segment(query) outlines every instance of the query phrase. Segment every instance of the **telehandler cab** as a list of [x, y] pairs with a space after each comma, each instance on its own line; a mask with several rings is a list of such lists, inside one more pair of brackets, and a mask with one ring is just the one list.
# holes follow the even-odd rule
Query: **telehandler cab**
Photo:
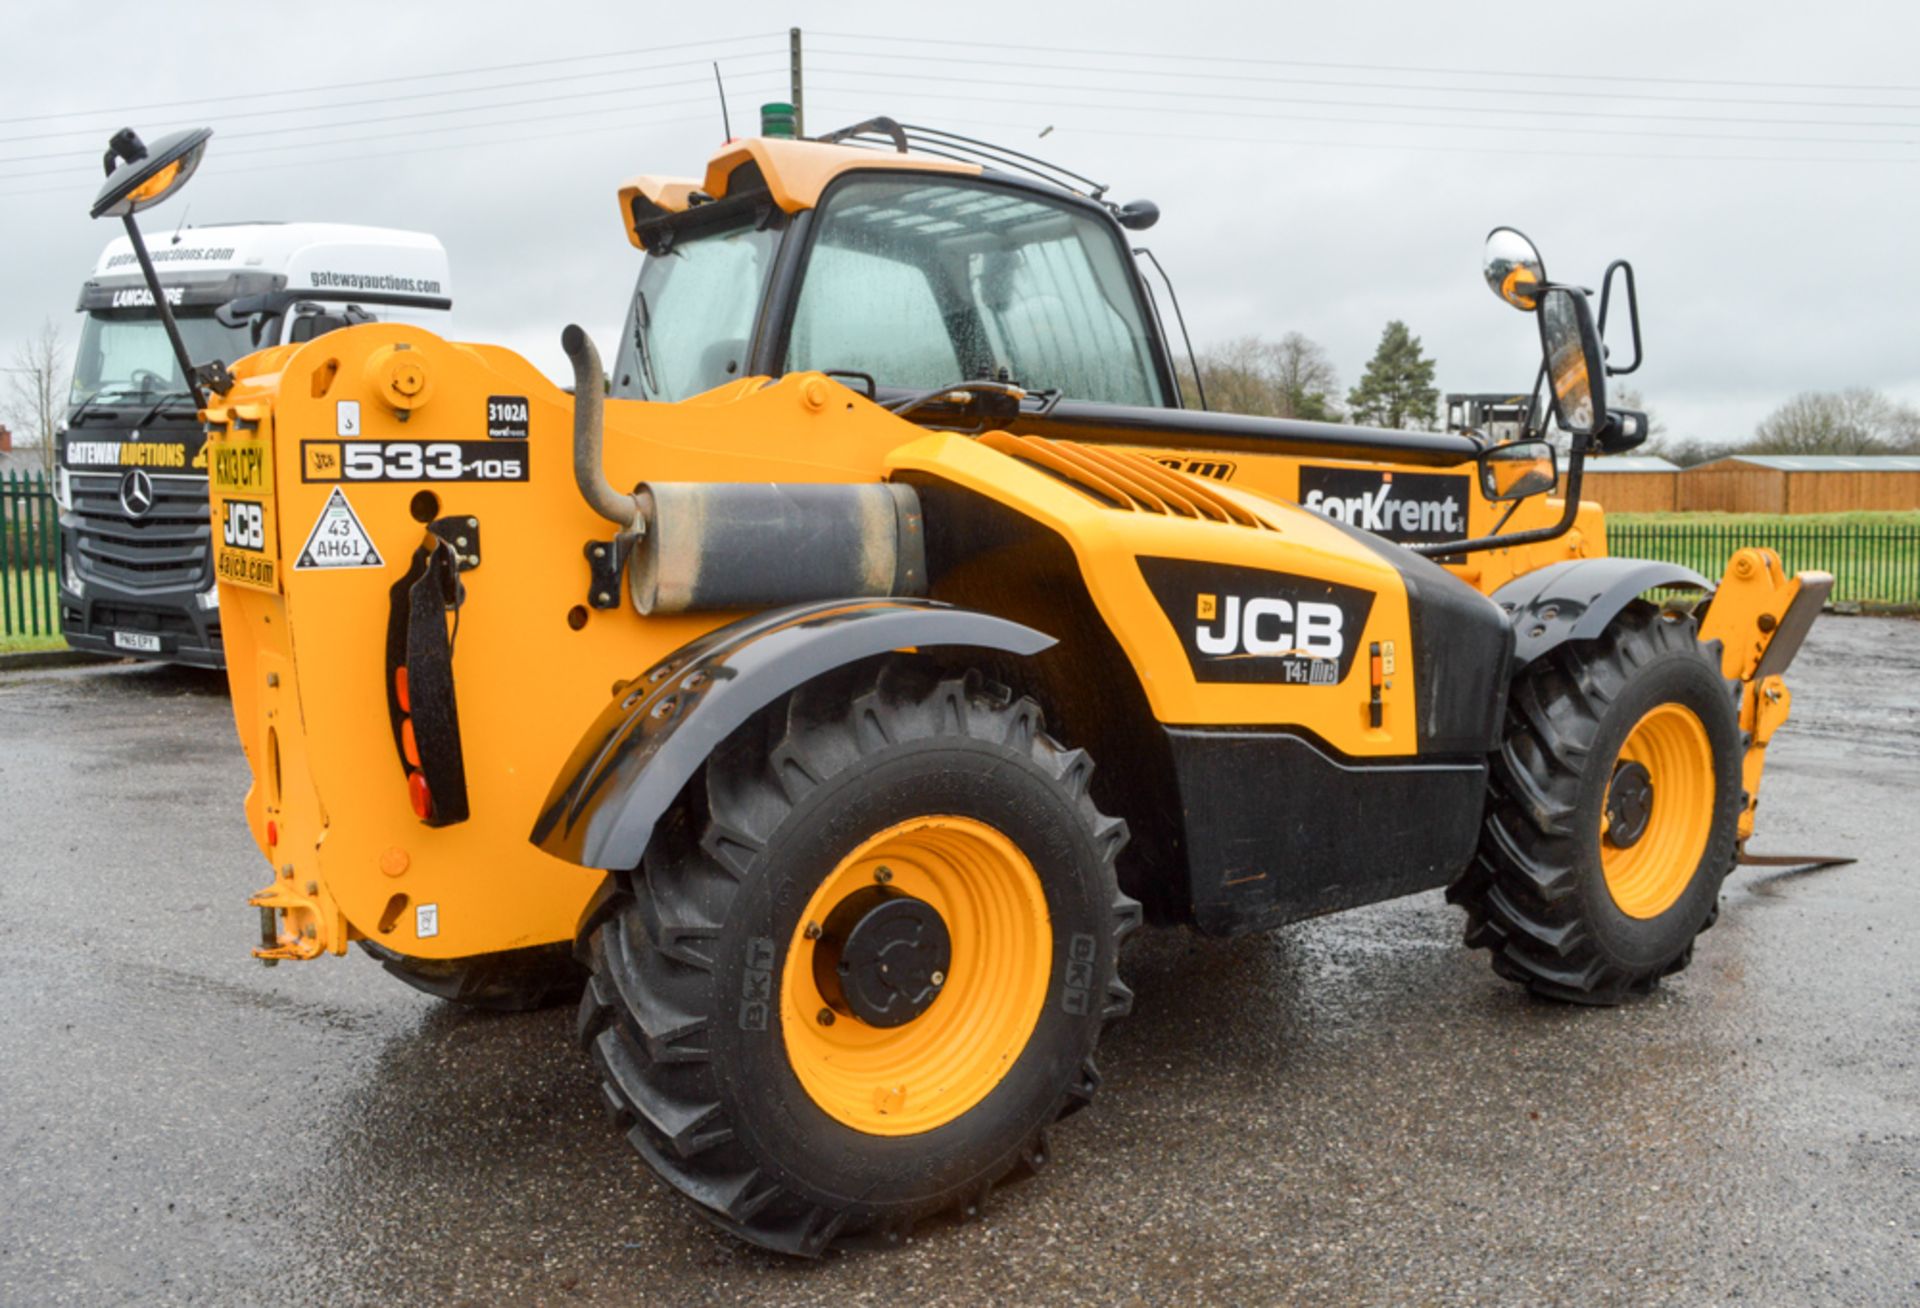
[[[760, 1246], [813, 1256], [841, 1236], [896, 1237], [933, 1212], [973, 1212], [1002, 1177], [1049, 1162], [1049, 1125], [1093, 1098], [1100, 1027], [1130, 1008], [1118, 947], [1144, 917], [1226, 936], [1445, 885], [1499, 974], [1559, 1000], [1612, 1004], [1685, 966], [1752, 823], [1765, 749], [1790, 703], [1782, 678], [1831, 581], [1743, 549], [1717, 584], [1680, 566], [1608, 557], [1601, 509], [1579, 498], [1587, 454], [1634, 443], [1644, 422], [1606, 406], [1607, 365], [1585, 291], [1550, 280], [1532, 244], [1506, 228], [1488, 238], [1488, 281], [1539, 326], [1545, 398], [1520, 442], [1247, 417], [1184, 409], [1166, 334], [1127, 244], [1158, 212], [1014, 152], [878, 119], [829, 138], [731, 140], [697, 178], [637, 177], [620, 189], [620, 219], [645, 258], [610, 379], [583, 331], [567, 328], [572, 396], [509, 351], [380, 323], [185, 370], [207, 388], [214, 520], [261, 528], [217, 537], [235, 721], [253, 773], [246, 818], [275, 875], [255, 897], [268, 963], [364, 947], [410, 984], [467, 1004], [514, 1009], [580, 994], [579, 1031], [628, 1142], [708, 1219]], [[156, 204], [195, 169], [206, 133], [117, 142], [95, 216]], [[1571, 438], [1563, 477], [1546, 414]]]

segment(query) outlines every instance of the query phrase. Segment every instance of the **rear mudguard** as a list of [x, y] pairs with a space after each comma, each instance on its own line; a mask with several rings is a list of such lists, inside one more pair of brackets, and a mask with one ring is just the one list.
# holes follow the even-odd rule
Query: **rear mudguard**
[[619, 870], [637, 867], [659, 819], [718, 744], [761, 709], [824, 672], [893, 650], [947, 646], [974, 647], [1031, 657], [1054, 644], [1054, 638], [1019, 623], [926, 600], [884, 599], [816, 602], [760, 613], [708, 632], [623, 686], [577, 746], [550, 793], [531, 835], [532, 842], [549, 854], [588, 867]]
[[1693, 588], [1711, 594], [1715, 586], [1693, 569], [1670, 563], [1627, 558], [1605, 557], [1558, 562], [1521, 576], [1494, 591], [1491, 597], [1507, 611], [1514, 628], [1514, 668], [1525, 667], [1568, 640], [1588, 640], [1598, 638], [1609, 624], [1637, 595], [1657, 587]]

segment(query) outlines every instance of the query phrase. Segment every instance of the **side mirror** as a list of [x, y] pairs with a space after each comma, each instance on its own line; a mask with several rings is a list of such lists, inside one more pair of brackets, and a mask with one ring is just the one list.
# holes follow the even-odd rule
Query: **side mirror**
[[1549, 442], [1542, 440], [1521, 440], [1490, 447], [1482, 451], [1479, 457], [1479, 478], [1483, 498], [1494, 502], [1519, 500], [1556, 489], [1559, 482], [1557, 452]]
[[188, 129], [163, 136], [149, 148], [130, 127], [114, 134], [104, 160], [109, 173], [90, 210], [91, 218], [124, 217], [159, 204], [184, 185], [197, 168], [213, 130], [209, 128]]
[[1542, 257], [1530, 239], [1516, 229], [1502, 226], [1492, 230], [1487, 237], [1483, 257], [1483, 274], [1489, 286], [1498, 297], [1515, 308], [1531, 312], [1537, 307], [1537, 298], [1528, 291], [1545, 284], [1547, 280]]
[[1591, 437], [1606, 421], [1604, 382], [1605, 372], [1604, 357], [1585, 294], [1574, 287], [1552, 286], [1538, 294], [1538, 316], [1543, 354], [1557, 420], [1562, 428], [1577, 437]]

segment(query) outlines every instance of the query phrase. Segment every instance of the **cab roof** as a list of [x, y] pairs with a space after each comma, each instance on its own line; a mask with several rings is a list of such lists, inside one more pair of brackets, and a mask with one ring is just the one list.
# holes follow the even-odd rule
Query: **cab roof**
[[710, 159], [703, 179], [647, 174], [631, 178], [618, 190], [622, 219], [632, 245], [645, 248], [640, 232], [643, 224], [684, 211], [699, 203], [727, 198], [730, 190], [761, 182], [779, 208], [791, 214], [814, 207], [828, 185], [844, 173], [857, 170], [920, 171], [974, 177], [984, 170], [977, 164], [910, 152], [898, 153], [867, 148], [784, 138], [751, 137], [729, 141]]

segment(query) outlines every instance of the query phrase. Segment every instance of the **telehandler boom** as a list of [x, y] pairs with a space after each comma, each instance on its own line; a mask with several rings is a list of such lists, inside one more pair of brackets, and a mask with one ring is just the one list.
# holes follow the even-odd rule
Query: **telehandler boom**
[[[1126, 240], [1159, 212], [1014, 153], [880, 118], [822, 140], [732, 140], [693, 178], [638, 176], [620, 190], [620, 218], [645, 259], [610, 375], [585, 332], [567, 329], [572, 395], [507, 350], [378, 323], [187, 370], [205, 388], [215, 522], [238, 509], [263, 526], [219, 567], [235, 719], [254, 776], [245, 815], [273, 874], [254, 898], [269, 963], [364, 948], [410, 984], [465, 1003], [512, 1009], [580, 995], [579, 1032], [627, 1141], [706, 1218], [763, 1247], [814, 1256], [840, 1236], [897, 1237], [937, 1211], [975, 1212], [997, 1181], [1050, 1161], [1049, 1126], [1094, 1097], [1099, 1030], [1130, 1007], [1119, 945], [1144, 918], [1225, 936], [1444, 885], [1500, 974], [1555, 999], [1613, 1004], [1685, 966], [1752, 823], [1765, 748], [1789, 708], [1782, 676], [1831, 582], [1743, 549], [1717, 583], [1669, 564], [1608, 557], [1602, 511], [1579, 495], [1586, 454], [1636, 443], [1645, 421], [1606, 407], [1607, 365], [1585, 291], [1551, 280], [1530, 241], [1504, 227], [1488, 238], [1487, 280], [1539, 327], [1544, 388], [1520, 441], [1264, 419], [1184, 409], [1166, 336]], [[199, 163], [205, 131], [145, 145], [124, 134], [94, 213], [124, 215], [165, 198]], [[1564, 475], [1547, 415], [1570, 437]]]

